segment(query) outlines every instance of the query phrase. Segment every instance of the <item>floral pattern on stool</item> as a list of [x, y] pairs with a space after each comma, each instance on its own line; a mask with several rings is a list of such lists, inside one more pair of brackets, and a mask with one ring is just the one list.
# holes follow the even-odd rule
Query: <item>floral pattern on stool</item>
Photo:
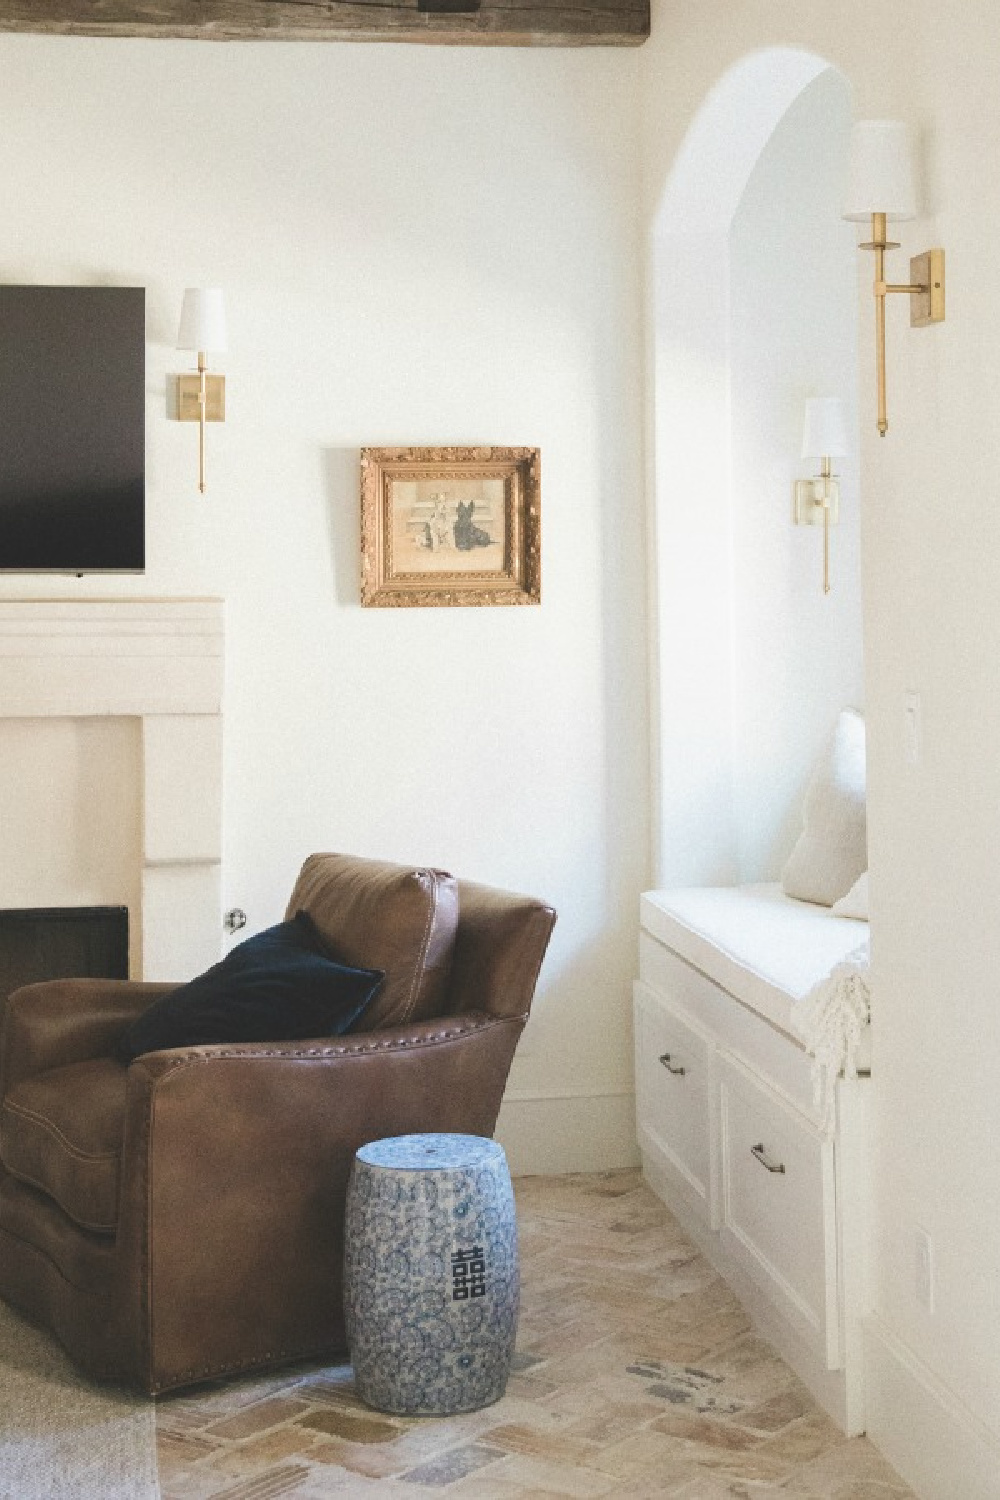
[[475, 1410], [501, 1399], [510, 1371], [519, 1309], [519, 1279], [513, 1190], [502, 1146], [478, 1136], [439, 1133], [395, 1137], [367, 1144], [356, 1153], [348, 1189], [345, 1231], [345, 1304], [347, 1332], [358, 1394], [371, 1407], [394, 1414], [443, 1415]]

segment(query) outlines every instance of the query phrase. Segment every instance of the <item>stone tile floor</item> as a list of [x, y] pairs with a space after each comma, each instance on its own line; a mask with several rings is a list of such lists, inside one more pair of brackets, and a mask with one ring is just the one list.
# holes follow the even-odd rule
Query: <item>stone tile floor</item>
[[517, 1497], [677, 1496], [689, 1500], [790, 1500], [898, 1500], [911, 1494], [866, 1439], [845, 1440], [771, 1348], [753, 1333], [741, 1305], [635, 1172], [596, 1175], [520, 1179], [516, 1184], [521, 1244], [522, 1308], [515, 1368], [504, 1400], [491, 1408], [456, 1418], [411, 1420], [384, 1416], [364, 1407], [354, 1394], [350, 1366], [297, 1368], [259, 1379], [195, 1389], [157, 1402], [158, 1456], [163, 1500], [270, 1500], [274, 1497], [437, 1494], [493, 1500]]

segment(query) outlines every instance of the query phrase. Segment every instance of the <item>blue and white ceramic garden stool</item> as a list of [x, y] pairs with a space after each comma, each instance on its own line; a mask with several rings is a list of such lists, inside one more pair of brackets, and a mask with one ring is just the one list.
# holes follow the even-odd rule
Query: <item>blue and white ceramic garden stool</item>
[[504, 1151], [496, 1142], [477, 1136], [441, 1133], [401, 1136], [370, 1143], [357, 1151], [348, 1188], [345, 1240], [345, 1302], [347, 1333], [358, 1395], [379, 1411], [411, 1415], [443, 1415], [475, 1410], [498, 1400], [504, 1393], [511, 1365], [519, 1306], [519, 1280], [514, 1199]]

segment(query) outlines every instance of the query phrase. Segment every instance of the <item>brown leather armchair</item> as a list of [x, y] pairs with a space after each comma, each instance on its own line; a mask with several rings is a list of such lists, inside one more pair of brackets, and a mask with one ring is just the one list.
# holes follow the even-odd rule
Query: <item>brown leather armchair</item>
[[[141, 1009], [172, 986], [96, 980], [55, 981], [24, 987], [7, 998], [0, 1028], [0, 1296], [51, 1328], [77, 1363], [95, 1378], [127, 1381], [150, 1394], [216, 1377], [344, 1352], [342, 1289], [343, 1214], [348, 1175], [356, 1148], [370, 1139], [424, 1130], [492, 1134], [516, 1044], [524, 1025], [556, 913], [540, 901], [465, 882], [453, 882], [451, 899], [458, 907], [450, 965], [436, 955], [443, 982], [432, 1017], [312, 1042], [203, 1046], [144, 1054], [126, 1068], [113, 1057], [116, 1040]], [[301, 873], [288, 912], [306, 907], [322, 929], [328, 860], [351, 878], [355, 895], [399, 868], [334, 856], [312, 856]]]

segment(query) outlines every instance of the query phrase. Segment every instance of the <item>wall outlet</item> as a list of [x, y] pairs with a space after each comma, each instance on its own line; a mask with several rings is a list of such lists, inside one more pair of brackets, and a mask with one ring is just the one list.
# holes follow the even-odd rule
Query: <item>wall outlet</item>
[[919, 693], [909, 691], [904, 694], [905, 758], [908, 765], [916, 767], [920, 764], [922, 753], [921, 701]]
[[928, 1233], [918, 1226], [915, 1232], [915, 1293], [917, 1302], [929, 1313], [934, 1314], [934, 1274], [932, 1242]]

